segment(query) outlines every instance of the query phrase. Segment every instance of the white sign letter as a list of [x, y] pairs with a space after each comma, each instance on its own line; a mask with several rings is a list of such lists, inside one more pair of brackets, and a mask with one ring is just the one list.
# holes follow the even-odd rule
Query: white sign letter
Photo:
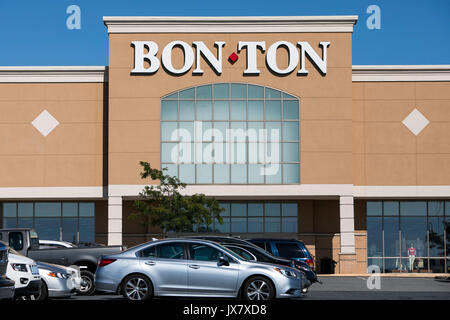
[[222, 73], [222, 49], [226, 42], [219, 41], [215, 41], [215, 45], [217, 48], [217, 59], [202, 41], [194, 41], [193, 44], [196, 48], [196, 67], [193, 71], [193, 74], [203, 74], [204, 72], [200, 66], [200, 62], [201, 54], [206, 59], [219, 75]]
[[[289, 74], [297, 67], [299, 59], [299, 55], [297, 50], [295, 46], [291, 43], [286, 41], [278, 41], [271, 45], [268, 50], [266, 57], [266, 62], [270, 69], [276, 73], [281, 74]], [[277, 64], [277, 51], [280, 46], [285, 46], [288, 50], [288, 58], [289, 60], [288, 67], [284, 69], [280, 69]]]
[[304, 75], [309, 74], [305, 67], [305, 55], [307, 54], [315, 65], [319, 68], [321, 72], [325, 75], [327, 71], [327, 48], [330, 44], [330, 42], [320, 42], [318, 46], [322, 47], [323, 54], [323, 58], [321, 59], [308, 42], [298, 42], [298, 44], [301, 49], [301, 67], [298, 73]]
[[247, 68], [248, 69], [244, 70], [244, 74], [260, 74], [260, 70], [257, 69], [257, 48], [259, 48], [263, 54], [265, 50], [265, 41], [259, 42], [243, 41], [239, 41], [238, 46], [238, 52], [240, 52], [245, 46], [247, 49]]
[[[164, 47], [162, 54], [162, 62], [164, 67], [170, 72], [174, 74], [182, 74], [188, 71], [192, 67], [194, 60], [194, 55], [192, 47], [187, 44], [186, 42], [182, 41], [173, 41], [168, 44]], [[174, 69], [172, 62], [172, 51], [175, 46], [181, 46], [184, 52], [184, 66], [180, 69]]]
[[[158, 46], [155, 42], [151, 41], [133, 41], [130, 43], [134, 46], [135, 50], [134, 68], [130, 73], [154, 73], [158, 70], [160, 66], [160, 62], [156, 55], [158, 51]], [[150, 67], [145, 69], [144, 65], [144, 61], [149, 61]], [[145, 48], [148, 48], [148, 53], [144, 53]]]

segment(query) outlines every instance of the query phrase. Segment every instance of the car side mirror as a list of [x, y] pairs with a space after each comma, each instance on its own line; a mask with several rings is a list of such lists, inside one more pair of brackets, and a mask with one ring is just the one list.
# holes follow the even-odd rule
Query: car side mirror
[[229, 261], [223, 256], [222, 255], [219, 259], [218, 266], [229, 266]]

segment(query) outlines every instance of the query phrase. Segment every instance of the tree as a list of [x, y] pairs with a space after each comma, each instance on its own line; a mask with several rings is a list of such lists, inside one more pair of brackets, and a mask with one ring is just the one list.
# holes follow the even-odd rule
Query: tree
[[134, 206], [137, 211], [129, 216], [130, 219], [141, 219], [144, 225], [151, 225], [162, 229], [165, 237], [167, 237], [169, 231], [182, 232], [191, 232], [194, 225], [211, 225], [214, 218], [221, 224], [224, 222], [219, 213], [224, 209], [219, 207], [218, 201], [214, 198], [208, 198], [203, 194], [184, 195], [180, 192], [186, 187], [186, 184], [181, 182], [178, 177], [165, 174], [166, 168], [160, 170], [152, 168], [148, 162], [141, 162], [140, 165], [144, 168], [140, 175], [143, 180], [149, 178], [153, 181], [158, 181], [158, 184], [152, 184], [145, 186], [139, 195], [141, 199], [134, 201]]

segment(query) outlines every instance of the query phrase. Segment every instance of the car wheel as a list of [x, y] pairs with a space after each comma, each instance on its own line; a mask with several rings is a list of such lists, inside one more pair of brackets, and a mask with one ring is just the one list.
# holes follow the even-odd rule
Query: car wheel
[[136, 275], [131, 275], [126, 277], [123, 282], [122, 289], [122, 294], [126, 299], [136, 301], [149, 299], [153, 293], [153, 288], [151, 283], [149, 279], [142, 275], [134, 274]]
[[88, 296], [92, 294], [95, 290], [94, 280], [94, 276], [92, 272], [86, 270], [82, 270], [81, 273], [81, 279], [82, 281], [81, 286], [79, 290], [77, 290], [77, 294], [83, 296]]
[[34, 295], [34, 300], [46, 300], [48, 297], [48, 288], [44, 281], [41, 282], [40, 293], [38, 295]]
[[274, 298], [275, 294], [275, 290], [272, 283], [266, 278], [259, 276], [248, 279], [244, 285], [243, 290], [243, 295], [245, 299], [250, 300], [269, 300]]

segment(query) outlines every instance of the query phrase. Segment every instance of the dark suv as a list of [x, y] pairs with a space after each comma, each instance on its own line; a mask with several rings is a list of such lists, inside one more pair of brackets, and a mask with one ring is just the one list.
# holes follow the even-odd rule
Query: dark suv
[[6, 277], [6, 273], [8, 261], [8, 246], [2, 242], [0, 240], [0, 300], [3, 299], [13, 299], [15, 291], [14, 282], [14, 281], [9, 279]]
[[275, 239], [250, 239], [246, 240], [254, 244], [271, 253], [272, 255], [293, 260], [300, 260], [305, 262], [312, 268], [314, 268], [314, 260], [312, 256], [305, 246], [303, 242], [297, 240]]

